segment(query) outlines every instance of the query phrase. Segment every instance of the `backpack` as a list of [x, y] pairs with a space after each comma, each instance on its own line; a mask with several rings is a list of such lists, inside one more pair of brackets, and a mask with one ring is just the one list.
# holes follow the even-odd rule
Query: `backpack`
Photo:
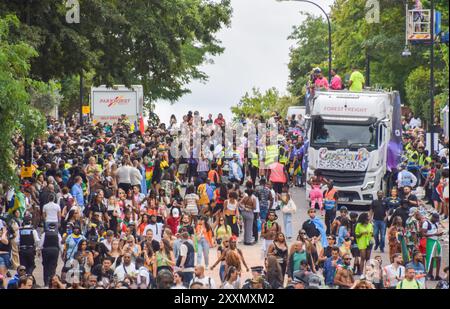
[[[211, 277], [207, 277], [208, 279], [208, 288], [210, 289], [212, 288], [211, 283]], [[196, 281], [197, 277], [195, 275], [193, 279], [192, 278], [192, 283], [198, 282]]]

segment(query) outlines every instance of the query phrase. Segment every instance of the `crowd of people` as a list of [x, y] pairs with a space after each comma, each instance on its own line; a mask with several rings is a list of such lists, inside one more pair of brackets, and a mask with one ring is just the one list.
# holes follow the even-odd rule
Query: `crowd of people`
[[[19, 189], [2, 186], [0, 219], [0, 288], [101, 289], [200, 288], [247, 289], [288, 288], [293, 289], [316, 288], [367, 289], [380, 288], [425, 288], [433, 279], [439, 288], [448, 288], [448, 267], [444, 268], [447, 278], [441, 278], [441, 244], [444, 231], [440, 220], [448, 219], [448, 141], [444, 142], [446, 151], [428, 156], [423, 149], [423, 132], [418, 125], [404, 135], [405, 160], [394, 175], [394, 184], [387, 197], [380, 191], [369, 212], [356, 213], [338, 205], [339, 193], [331, 179], [326, 179], [319, 171], [310, 179], [306, 179], [308, 140], [304, 137], [305, 120], [295, 116], [287, 120], [274, 113], [271, 118], [278, 126], [277, 145], [266, 146], [264, 158], [248, 154], [247, 140], [242, 150], [235, 146], [232, 155], [212, 157], [203, 152], [197, 157], [191, 152], [189, 158], [174, 158], [170, 150], [174, 138], [171, 133], [179, 124], [173, 115], [169, 124], [150, 125], [142, 133], [124, 116], [115, 124], [98, 123], [79, 126], [76, 118], [58, 120], [49, 118], [47, 138], [34, 140], [33, 160], [33, 177], [23, 179]], [[308, 217], [298, 232], [293, 230], [293, 218], [298, 215], [301, 201], [293, 199], [293, 187], [302, 187], [310, 185], [310, 205], [307, 210]], [[261, 246], [261, 259], [258, 265], [249, 265], [246, 247]], [[26, 153], [24, 139], [18, 135], [14, 140], [19, 165]], [[202, 123], [224, 128], [226, 123], [222, 114], [215, 119], [210, 115]], [[43, 282], [37, 282], [34, 274], [38, 260], [43, 266]], [[198, 112], [183, 116], [182, 123], [190, 127]], [[206, 274], [209, 270], [218, 272], [219, 281]], [[381, 255], [387, 247], [390, 259], [384, 262]], [[432, 216], [423, 201], [428, 198], [431, 202]], [[242, 280], [245, 271], [252, 273], [250, 280]], [[255, 121], [258, 117], [250, 117], [242, 122]], [[414, 188], [425, 188], [422, 196], [416, 196], [422, 191]]]

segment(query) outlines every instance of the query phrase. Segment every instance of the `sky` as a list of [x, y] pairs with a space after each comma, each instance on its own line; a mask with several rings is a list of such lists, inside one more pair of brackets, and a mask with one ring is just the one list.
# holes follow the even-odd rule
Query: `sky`
[[[226, 51], [220, 55], [211, 58], [215, 63], [205, 65], [200, 68], [210, 77], [206, 83], [195, 81], [186, 86], [191, 90], [190, 94], [185, 95], [172, 105], [168, 102], [161, 101], [156, 103], [156, 111], [162, 122], [168, 122], [170, 115], [175, 114], [178, 120], [190, 110], [199, 112], [204, 117], [211, 113], [216, 117], [218, 113], [223, 113], [226, 119], [231, 119], [231, 106], [236, 105], [244, 94], [251, 91], [254, 86], [264, 91], [274, 86], [283, 94], [287, 93], [286, 89], [289, 75], [288, 65], [289, 59], [289, 50], [296, 42], [287, 39], [292, 32], [294, 26], [300, 24], [305, 17], [300, 14], [300, 10], [318, 15], [324, 14], [312, 4], [297, 2], [279, 2], [275, 0], [232, 0], [233, 15], [230, 27], [222, 29], [216, 36], [221, 42]], [[320, 5], [328, 12], [333, 0], [315, 0]]]

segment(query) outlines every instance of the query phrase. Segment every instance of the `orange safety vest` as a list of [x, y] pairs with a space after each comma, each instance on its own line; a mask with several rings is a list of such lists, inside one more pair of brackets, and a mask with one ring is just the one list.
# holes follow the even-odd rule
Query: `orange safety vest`
[[325, 195], [325, 199], [327, 200], [331, 200], [335, 201], [335, 200], [334, 196], [337, 191], [334, 187], [332, 189], [328, 191]]

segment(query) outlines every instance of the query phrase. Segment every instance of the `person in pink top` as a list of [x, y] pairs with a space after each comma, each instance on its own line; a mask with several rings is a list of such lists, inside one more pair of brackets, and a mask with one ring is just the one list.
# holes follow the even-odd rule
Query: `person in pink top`
[[286, 169], [284, 165], [278, 162], [276, 162], [270, 165], [270, 172], [269, 179], [272, 184], [273, 184], [274, 191], [279, 194], [283, 193], [282, 192], [283, 185], [286, 183], [288, 178]]
[[341, 90], [343, 89], [342, 85], [342, 81], [341, 77], [337, 74], [336, 69], [333, 69], [331, 72], [332, 77], [331, 84], [330, 88], [333, 90]]
[[323, 76], [322, 72], [320, 72], [317, 77], [315, 81], [315, 88], [318, 89], [324, 89], [328, 90], [329, 88], [328, 80]]

